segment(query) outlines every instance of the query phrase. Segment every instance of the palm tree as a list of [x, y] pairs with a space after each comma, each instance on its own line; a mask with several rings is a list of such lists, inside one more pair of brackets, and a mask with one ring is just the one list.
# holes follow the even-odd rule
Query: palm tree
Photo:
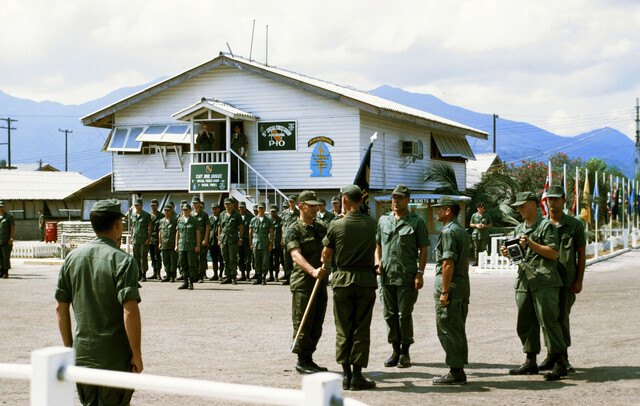
[[460, 195], [455, 172], [453, 168], [450, 164], [444, 162], [432, 161], [426, 170], [424, 182], [432, 182], [442, 185], [434, 190], [437, 194]]

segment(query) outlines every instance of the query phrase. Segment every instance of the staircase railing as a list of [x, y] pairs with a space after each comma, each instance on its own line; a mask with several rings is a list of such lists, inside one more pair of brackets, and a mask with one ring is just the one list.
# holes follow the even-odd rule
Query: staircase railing
[[[263, 201], [267, 204], [278, 204], [288, 199], [287, 195], [276, 187], [263, 176], [245, 160], [234, 151], [229, 149], [230, 153], [237, 158], [235, 172], [232, 167], [232, 174], [234, 171], [238, 178], [231, 184], [235, 183], [238, 189], [244, 189], [248, 198], [251, 198], [250, 191], [255, 191], [255, 196], [252, 200], [256, 203]], [[232, 166], [235, 160], [230, 159]], [[243, 174], [245, 180], [240, 181]], [[273, 200], [270, 199], [270, 194], [273, 198]], [[260, 194], [264, 191], [264, 195]], [[280, 196], [280, 202], [278, 198]]]

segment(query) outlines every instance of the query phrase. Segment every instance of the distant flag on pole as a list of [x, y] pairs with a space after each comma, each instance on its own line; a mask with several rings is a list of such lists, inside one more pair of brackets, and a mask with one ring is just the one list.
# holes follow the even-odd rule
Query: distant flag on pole
[[575, 215], [574, 216], [578, 214], [578, 210], [579, 192], [579, 173], [580, 172], [576, 171], [576, 175], [574, 193], [574, 200], [572, 210], [572, 215]]
[[618, 219], [619, 205], [618, 199], [618, 195], [617, 182], [614, 186], [612, 183], [612, 199], [611, 197], [612, 203], [612, 209], [611, 207], [612, 214], [612, 218], [616, 220]]
[[542, 192], [542, 196], [540, 204], [544, 216], [547, 216], [549, 212], [548, 203], [548, 198], [547, 194], [550, 183], [550, 179], [549, 175], [547, 175], [544, 187]]
[[594, 218], [598, 217], [599, 207], [599, 194], [598, 183], [597, 172], [596, 172], [594, 189], [593, 194], [593, 199], [591, 205], [591, 210], [592, 208]]
[[[588, 204], [585, 204], [585, 207], [581, 210], [580, 215], [587, 223], [591, 224], [591, 210]], [[585, 203], [587, 203], [590, 196], [589, 185], [589, 181], [588, 176], [585, 176], [585, 184], [583, 192], [583, 198], [585, 201]]]
[[363, 196], [363, 200], [360, 206], [360, 211], [364, 214], [369, 214], [369, 188], [370, 172], [371, 152], [373, 144], [377, 137], [377, 131], [370, 138], [370, 143], [362, 160], [354, 181], [354, 184], [358, 186], [362, 190]]

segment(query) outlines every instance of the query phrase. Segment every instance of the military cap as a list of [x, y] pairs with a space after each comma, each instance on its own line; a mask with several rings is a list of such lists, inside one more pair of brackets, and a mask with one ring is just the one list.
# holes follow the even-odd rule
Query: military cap
[[182, 203], [181, 205], [181, 209], [191, 209], [191, 206], [187, 203]]
[[187, 203], [188, 203], [188, 201], [183, 199], [183, 201], [182, 199], [180, 203], [181, 205]]
[[276, 211], [277, 213], [278, 209], [276, 205], [271, 205], [270, 210], [271, 212]]
[[165, 212], [167, 210], [171, 210], [172, 208], [172, 206], [170, 205], [166, 205], [164, 208]]
[[158, 203], [158, 200], [156, 199], [151, 199], [150, 204], [151, 205], [156, 205], [157, 207]]
[[214, 202], [212, 202], [210, 206], [212, 208], [218, 207], [218, 204]]
[[322, 198], [317, 200], [319, 201], [318, 202], [322, 205], [326, 205], [326, 200]]
[[254, 207], [258, 208], [265, 208], [266, 210], [266, 204], [263, 202], [261, 202], [257, 204], [258, 205]]
[[402, 184], [398, 184], [397, 186], [392, 193], [392, 195], [398, 195], [403, 196], [410, 197], [410, 189], [406, 186]]
[[439, 199], [438, 203], [437, 203], [431, 206], [434, 207], [444, 207], [442, 206], [451, 207], [460, 207], [460, 205], [459, 200], [454, 198], [455, 197], [447, 196], [441, 196]]
[[538, 197], [535, 193], [531, 192], [521, 192], [516, 194], [516, 202], [510, 205], [516, 207], [524, 204], [529, 201], [533, 201], [537, 203], [539, 201]]
[[168, 207], [169, 205], [172, 209], [173, 208], [175, 207], [175, 203], [173, 201], [169, 201], [171, 202], [168, 202]]
[[138, 198], [137, 200], [136, 198], [134, 205], [142, 205], [143, 203], [142, 199]]
[[476, 207], [484, 207], [484, 203], [482, 202], [477, 202], [476, 205]]
[[2, 200], [0, 200], [0, 207], [4, 207], [5, 206], [5, 202]]
[[332, 203], [336, 202], [340, 202], [341, 200], [340, 201], [340, 196], [333, 196], [331, 199], [331, 201]]
[[355, 201], [359, 201], [362, 197], [362, 190], [356, 185], [345, 185], [340, 189], [340, 193], [347, 196], [350, 200]]
[[225, 198], [224, 200], [224, 204], [233, 204], [233, 199], [231, 198]]
[[192, 205], [194, 203], [202, 203], [202, 202], [198, 196], [193, 196], [193, 197], [191, 201]]
[[317, 199], [316, 193], [314, 191], [306, 190], [302, 192], [301, 192], [298, 199], [299, 203], [303, 203], [311, 205], [317, 205], [321, 204]]
[[547, 197], [559, 197], [564, 198], [565, 196], [565, 192], [563, 187], [559, 185], [554, 185], [550, 186], [547, 192]]
[[238, 207], [241, 208], [245, 207], [246, 209], [246, 203], [241, 201], [241, 202], [238, 203]]
[[108, 199], [104, 200], [101, 200], [95, 203], [92, 207], [91, 212], [106, 212], [117, 213], [122, 215], [120, 202], [116, 199]]
[[292, 194], [293, 195], [289, 195], [288, 200], [291, 201], [297, 201], [297, 196]]

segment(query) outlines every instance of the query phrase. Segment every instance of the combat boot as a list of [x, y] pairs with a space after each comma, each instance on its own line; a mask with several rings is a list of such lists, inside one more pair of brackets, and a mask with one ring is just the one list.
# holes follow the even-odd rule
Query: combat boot
[[552, 360], [554, 364], [552, 368], [549, 372], [544, 375], [544, 381], [554, 381], [560, 379], [568, 374], [563, 352], [558, 354], [553, 354], [549, 356]]
[[393, 346], [393, 350], [392, 354], [389, 359], [388, 359], [384, 362], [384, 366], [387, 367], [394, 367], [398, 365], [398, 362], [400, 357], [401, 347], [399, 343], [393, 343], [392, 346]]
[[570, 373], [575, 373], [575, 368], [569, 363], [568, 356], [568, 351], [565, 351], [564, 354], [564, 359], [566, 363], [567, 372]]
[[275, 278], [274, 280], [273, 270], [270, 270], [269, 273], [270, 277], [269, 275], [268, 281], [270, 282], [274, 282]]
[[170, 282], [171, 280], [171, 276], [169, 272], [166, 272], [165, 278], [161, 279], [161, 282]]
[[194, 289], [192, 277], [191, 279], [190, 277], [188, 285], [188, 290], [192, 290]]
[[260, 285], [262, 284], [261, 279], [261, 274], [257, 273], [255, 276], [255, 281], [251, 284], [256, 285]]
[[524, 363], [519, 367], [508, 370], [510, 375], [530, 375], [538, 373], [538, 367], [536, 363], [536, 354], [532, 353], [527, 353], [527, 357]]
[[343, 372], [342, 390], [349, 390], [350, 388], [352, 376], [351, 365], [349, 364], [342, 364]]
[[228, 277], [224, 279], [219, 283], [222, 284], [231, 284], [231, 279], [232, 278]]
[[178, 288], [179, 290], [188, 289], [189, 285], [189, 278], [185, 277], [183, 281], [183, 284], [179, 287]]
[[261, 276], [261, 281], [262, 285], [266, 285], [267, 281], [266, 273], [263, 273]]
[[450, 368], [450, 372], [442, 377], [433, 379], [433, 385], [462, 385], [467, 382], [465, 373], [463, 368]]
[[282, 285], [290, 285], [290, 277], [287, 275], [286, 274], [284, 282], [282, 282]]
[[312, 374], [318, 372], [309, 361], [310, 361], [310, 357], [308, 355], [302, 354], [298, 354], [298, 361], [295, 368], [298, 373], [303, 374]]
[[538, 370], [541, 371], [548, 371], [552, 369], [554, 365], [552, 361], [552, 357], [548, 353], [547, 355], [543, 362], [539, 364], [538, 365]]
[[409, 349], [410, 345], [408, 344], [403, 344], [401, 348], [401, 355], [400, 355], [397, 367], [400, 368], [406, 368], [411, 367], [411, 362], [409, 353]]
[[322, 367], [318, 365], [313, 361], [312, 356], [313, 355], [309, 355], [308, 357], [308, 361], [309, 365], [313, 367], [313, 370], [314, 368], [316, 372], [326, 372], [329, 370], [325, 367]]
[[361, 366], [353, 365], [353, 370], [350, 383], [350, 390], [363, 390], [372, 389], [376, 387], [376, 383], [372, 380], [368, 380], [363, 376], [361, 372], [362, 368]]

